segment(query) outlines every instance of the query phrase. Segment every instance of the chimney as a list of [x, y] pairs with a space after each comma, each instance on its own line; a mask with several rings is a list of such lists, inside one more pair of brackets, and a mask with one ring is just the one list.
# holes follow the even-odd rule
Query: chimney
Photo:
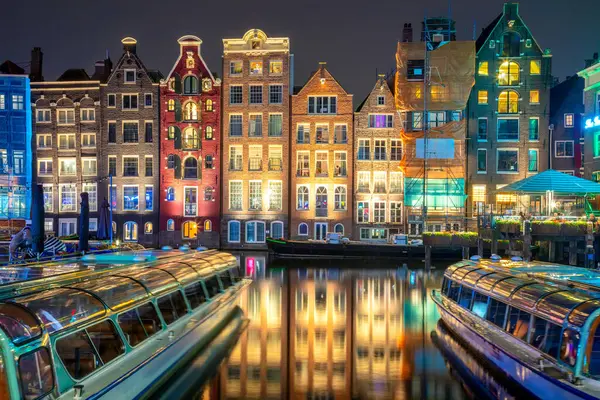
[[320, 81], [322, 85], [323, 84], [325, 83], [325, 70], [327, 63], [325, 62], [319, 62]]
[[40, 47], [34, 47], [32, 50], [31, 55], [30, 78], [32, 82], [40, 82], [44, 80], [42, 73], [43, 56], [43, 52], [42, 52]]
[[404, 25], [402, 35], [402, 42], [412, 42], [413, 40], [413, 33], [412, 24], [410, 23], [404, 23]]
[[585, 63], [585, 67], [583, 68], [587, 68], [593, 65], [594, 65], [600, 61], [598, 56], [598, 52], [595, 52], [593, 55], [592, 59], [588, 59], [584, 60]]
[[126, 37], [121, 40], [123, 47], [124, 51], [134, 54], [136, 54], [136, 50], [137, 40], [131, 37]]

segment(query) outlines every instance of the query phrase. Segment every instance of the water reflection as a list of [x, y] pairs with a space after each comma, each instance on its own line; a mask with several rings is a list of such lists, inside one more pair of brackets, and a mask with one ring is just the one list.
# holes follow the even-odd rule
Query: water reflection
[[243, 334], [206, 398], [237, 399], [419, 399], [457, 399], [466, 397], [462, 387], [448, 372], [444, 359], [431, 342], [430, 332], [435, 329], [439, 317], [428, 293], [441, 285], [442, 270], [428, 274], [422, 271], [396, 267], [367, 271], [345, 268], [340, 262], [339, 269], [312, 268], [313, 262], [305, 262], [306, 268], [267, 268], [267, 255], [240, 255], [240, 264], [255, 281], [239, 300], [251, 321], [249, 327]]

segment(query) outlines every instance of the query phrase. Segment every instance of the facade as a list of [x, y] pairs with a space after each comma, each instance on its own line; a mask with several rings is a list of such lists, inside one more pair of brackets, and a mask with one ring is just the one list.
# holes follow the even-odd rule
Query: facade
[[[136, 52], [137, 40], [129, 37], [122, 40], [124, 52], [108, 77], [100, 86], [100, 104], [102, 111], [100, 140], [98, 140], [102, 161], [98, 165], [99, 199], [108, 199], [112, 209], [113, 229], [116, 238], [152, 247], [158, 245], [158, 236], [155, 232], [158, 228], [159, 150], [159, 88], [160, 72], [147, 69]], [[111, 177], [113, 189], [109, 192]]]
[[223, 127], [222, 156], [224, 160], [222, 171], [222, 197], [221, 244], [223, 248], [247, 248], [266, 249], [266, 237], [280, 238], [287, 237], [288, 228], [289, 124], [289, 96], [292, 77], [292, 57], [290, 53], [290, 43], [288, 38], [271, 38], [257, 28], [245, 33], [242, 38], [223, 39]]
[[384, 240], [390, 235], [403, 232], [403, 175], [401, 168], [402, 152], [403, 148], [400, 118], [395, 108], [394, 95], [384, 76], [380, 76], [369, 95], [357, 109], [354, 120], [354, 150], [353, 154], [354, 172], [354, 227], [353, 238], [363, 240]]
[[589, 66], [577, 74], [584, 79], [584, 113], [582, 122], [584, 139], [584, 177], [600, 183], [600, 61], [595, 53], [594, 59], [589, 62]]
[[9, 228], [22, 226], [30, 216], [32, 176], [32, 157], [31, 140], [32, 136], [31, 119], [31, 99], [30, 80], [23, 69], [10, 61], [6, 61], [0, 67], [0, 226]]
[[184, 243], [201, 244], [212, 248], [219, 247], [220, 175], [220, 140], [221, 80], [215, 78], [208, 68], [201, 55], [201, 39], [190, 35], [179, 38], [180, 54], [168, 76], [161, 81], [160, 90], [161, 120], [160, 139], [160, 156], [157, 162], [160, 166], [160, 190], [157, 198], [160, 203], [160, 245], [179, 245]]
[[583, 177], [583, 124], [582, 116], [584, 111], [583, 100], [584, 79], [575, 75], [558, 84], [551, 89], [550, 112], [550, 132], [551, 136], [549, 168], [575, 176]]
[[352, 235], [353, 175], [353, 164], [350, 160], [353, 154], [353, 95], [347, 93], [328, 71], [325, 63], [320, 63], [318, 69], [292, 97], [291, 104], [291, 129], [294, 133], [291, 143], [291, 191], [294, 199], [290, 211], [290, 238], [324, 240], [327, 232], [337, 232], [347, 236]]
[[89, 231], [93, 235], [97, 230], [100, 207], [100, 193], [99, 167], [102, 163], [99, 141], [101, 137], [100, 76], [90, 77], [84, 69], [68, 69], [55, 81], [32, 82], [32, 103], [35, 138], [34, 142], [36, 159], [34, 167], [37, 184], [42, 184], [44, 193], [45, 225], [45, 233], [60, 236], [66, 236], [78, 233], [78, 219], [80, 212], [81, 192], [87, 192], [89, 197], [89, 214], [90, 222]]
[[486, 212], [505, 213], [516, 201], [530, 208], [530, 212], [541, 211], [541, 201], [539, 196], [515, 198], [510, 195], [493, 193], [499, 188], [547, 169], [548, 165], [549, 125], [551, 74], [551, 54], [549, 50], [543, 50], [534, 38], [519, 14], [517, 3], [506, 3], [502, 13], [487, 26], [476, 41], [476, 63], [475, 84], [469, 102], [468, 178], [470, 183], [467, 189], [469, 202], [467, 212], [473, 216]]

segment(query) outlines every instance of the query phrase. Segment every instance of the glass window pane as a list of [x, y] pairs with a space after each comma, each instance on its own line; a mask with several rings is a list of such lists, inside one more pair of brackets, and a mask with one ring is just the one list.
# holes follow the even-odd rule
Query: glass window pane
[[137, 282], [129, 278], [115, 276], [72, 285], [72, 287], [86, 290], [95, 294], [99, 297], [113, 310], [118, 310], [132, 305], [132, 302], [136, 302], [148, 298], [148, 294], [145, 288]]
[[182, 294], [178, 291], [171, 293], [166, 295], [158, 299], [158, 306], [160, 310], [167, 325], [169, 325], [186, 314], [187, 308], [183, 299]]
[[213, 276], [205, 280], [205, 284], [211, 298], [219, 294], [221, 290], [216, 276]]
[[487, 320], [491, 322], [497, 326], [503, 329], [507, 309], [507, 305], [501, 302], [494, 299], [490, 299], [489, 311], [487, 315]]
[[471, 300], [472, 298], [473, 290], [469, 288], [463, 286], [461, 291], [459, 304], [460, 306], [468, 309], [470, 306]]
[[[18, 362], [21, 385], [21, 391], [24, 399], [36, 399], [44, 395], [52, 390], [54, 386], [54, 381], [53, 370], [49, 350], [45, 347], [41, 347], [35, 351], [24, 355], [20, 357]], [[0, 398], [5, 399], [9, 398], [7, 385], [0, 387]], [[1, 384], [7, 382], [0, 380]]]
[[562, 341], [560, 351], [560, 359], [564, 362], [571, 366], [575, 366], [580, 337], [579, 333], [570, 329], [565, 329], [562, 335]]
[[185, 294], [192, 308], [195, 309], [206, 301], [206, 295], [202, 286], [200, 282], [190, 285], [185, 288]]
[[86, 329], [90, 338], [96, 349], [103, 363], [107, 363], [124, 353], [124, 346], [119, 335], [118, 334], [113, 323], [109, 320], [105, 320]]
[[562, 327], [549, 322], [543, 319], [535, 317], [534, 319], [533, 330], [531, 338], [531, 345], [552, 357], [557, 358], [561, 334]]
[[122, 314], [118, 316], [118, 322], [129, 344], [133, 347], [135, 346], [147, 338], [145, 331], [138, 314], [137, 310], [133, 309]]
[[511, 334], [512, 334], [517, 338], [526, 341], [530, 322], [530, 314], [522, 311], [513, 307], [510, 308], [509, 320], [507, 324], [506, 331]]
[[487, 310], [488, 297], [482, 294], [475, 292], [475, 293], [471, 307], [472, 312], [482, 318], [486, 318]]
[[39, 336], [41, 332], [41, 328], [33, 315], [29, 313], [26, 309], [10, 304], [0, 304], [0, 326], [3, 330], [16, 345], [32, 338]]
[[71, 376], [75, 379], [80, 379], [88, 375], [97, 369], [102, 366], [102, 361], [95, 351], [85, 330], [82, 330], [57, 340], [55, 344], [57, 353], [63, 364]]
[[147, 303], [137, 308], [138, 313], [141, 321], [144, 327], [145, 331], [148, 336], [152, 336], [153, 335], [162, 329], [162, 325], [158, 316], [156, 309], [152, 303]]

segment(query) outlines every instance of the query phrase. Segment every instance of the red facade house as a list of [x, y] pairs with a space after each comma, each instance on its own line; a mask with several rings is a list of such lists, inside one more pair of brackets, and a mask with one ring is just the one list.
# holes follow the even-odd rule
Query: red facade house
[[219, 154], [220, 132], [220, 110], [221, 80], [213, 76], [201, 56], [201, 38], [189, 35], [179, 38], [180, 54], [168, 76], [161, 83], [160, 91], [161, 103], [160, 210], [160, 245], [175, 245], [186, 244], [219, 247], [219, 233], [220, 191], [219, 182], [220, 160]]

